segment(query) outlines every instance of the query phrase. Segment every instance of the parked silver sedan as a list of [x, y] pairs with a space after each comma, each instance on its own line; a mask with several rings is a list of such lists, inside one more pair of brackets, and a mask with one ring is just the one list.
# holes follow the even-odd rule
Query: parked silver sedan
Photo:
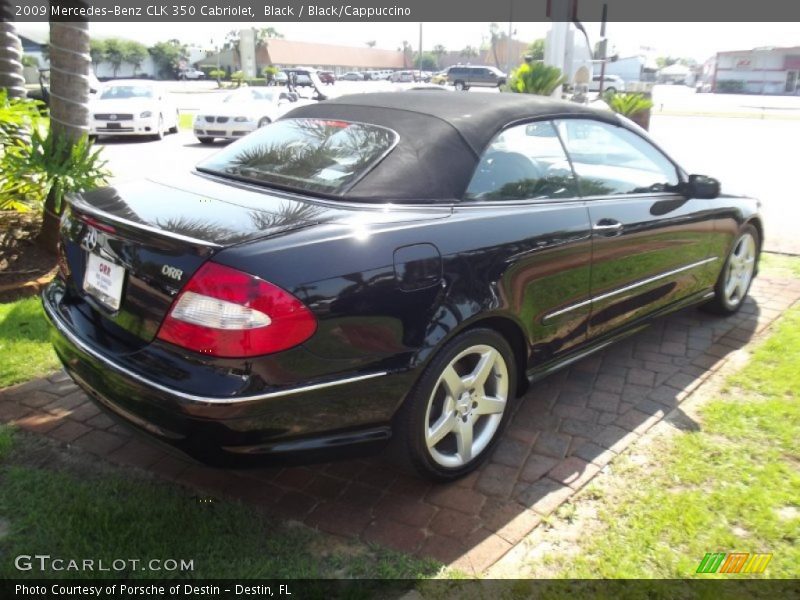
[[216, 139], [232, 140], [240, 138], [276, 120], [286, 112], [304, 103], [296, 93], [274, 88], [242, 88], [229, 94], [217, 105], [197, 115], [194, 122], [194, 134], [201, 143], [210, 144]]

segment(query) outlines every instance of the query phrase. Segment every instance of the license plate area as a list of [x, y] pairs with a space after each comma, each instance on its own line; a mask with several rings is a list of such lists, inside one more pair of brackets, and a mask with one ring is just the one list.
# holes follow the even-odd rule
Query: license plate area
[[120, 306], [125, 273], [125, 269], [92, 253], [88, 253], [83, 285], [84, 291], [110, 310], [117, 311]]
[[117, 122], [109, 122], [105, 124], [108, 129], [120, 129], [121, 127], [121, 123]]

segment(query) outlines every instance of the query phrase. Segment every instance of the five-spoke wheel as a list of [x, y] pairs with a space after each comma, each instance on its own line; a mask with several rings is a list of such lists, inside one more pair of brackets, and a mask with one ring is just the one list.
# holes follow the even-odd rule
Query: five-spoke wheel
[[714, 298], [704, 307], [717, 314], [730, 315], [739, 310], [747, 294], [755, 273], [760, 249], [759, 235], [754, 226], [748, 224], [743, 227], [733, 245], [720, 274], [714, 290]]
[[495, 331], [487, 329], [474, 329], [461, 334], [444, 347], [430, 363], [398, 417], [397, 432], [404, 455], [419, 472], [436, 479], [447, 480], [461, 476], [475, 468], [486, 456], [498, 437], [510, 413], [510, 405], [516, 392], [516, 368], [512, 351], [506, 339]]

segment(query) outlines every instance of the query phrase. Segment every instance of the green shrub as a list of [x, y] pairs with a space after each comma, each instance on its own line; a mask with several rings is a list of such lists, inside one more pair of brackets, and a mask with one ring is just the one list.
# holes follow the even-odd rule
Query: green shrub
[[604, 100], [609, 106], [611, 110], [626, 117], [630, 117], [648, 110], [653, 107], [653, 102], [643, 94], [639, 93], [625, 93], [607, 92], [604, 96]]
[[522, 93], [548, 96], [552, 94], [558, 86], [562, 85], [566, 80], [561, 70], [556, 67], [551, 66], [540, 63], [526, 63], [519, 66], [516, 70], [511, 73], [506, 89], [511, 92], [516, 93]]
[[265, 78], [249, 78], [245, 80], [245, 82], [248, 86], [266, 86], [267, 82]]

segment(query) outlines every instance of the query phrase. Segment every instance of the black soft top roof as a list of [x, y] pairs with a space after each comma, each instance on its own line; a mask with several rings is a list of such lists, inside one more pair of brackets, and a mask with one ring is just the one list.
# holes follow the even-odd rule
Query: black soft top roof
[[407, 202], [452, 200], [462, 197], [483, 150], [500, 130], [512, 122], [545, 117], [572, 117], [589, 116], [615, 124], [619, 122], [614, 113], [590, 108], [582, 105], [526, 94], [455, 93], [432, 93], [428, 91], [408, 91], [349, 95], [292, 110], [282, 118], [326, 118], [368, 123], [390, 128], [399, 134], [399, 144], [376, 166], [350, 189], [346, 196], [351, 199]]

